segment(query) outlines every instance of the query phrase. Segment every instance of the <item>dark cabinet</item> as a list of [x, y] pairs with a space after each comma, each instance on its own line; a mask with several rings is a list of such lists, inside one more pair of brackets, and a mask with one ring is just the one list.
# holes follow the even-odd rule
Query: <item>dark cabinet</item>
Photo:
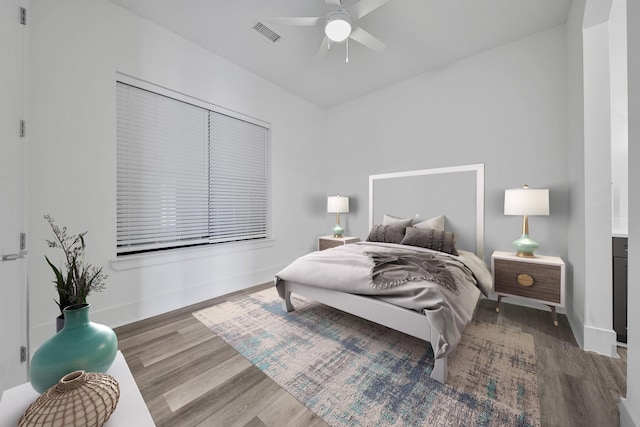
[[627, 258], [628, 238], [613, 237], [613, 327], [617, 335], [618, 342], [627, 343]]

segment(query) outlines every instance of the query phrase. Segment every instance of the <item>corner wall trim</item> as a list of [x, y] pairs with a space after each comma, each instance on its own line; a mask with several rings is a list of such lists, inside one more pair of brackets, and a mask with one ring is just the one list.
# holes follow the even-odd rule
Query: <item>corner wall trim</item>
[[629, 400], [625, 398], [621, 398], [621, 400], [618, 406], [620, 413], [620, 427], [639, 427], [640, 425], [635, 423], [628, 408], [631, 404]]
[[593, 326], [585, 325], [584, 328], [584, 351], [593, 351], [599, 354], [615, 358], [619, 357], [616, 348], [616, 333], [611, 329], [598, 328]]
[[584, 350], [584, 327], [581, 321], [573, 310], [571, 310], [566, 313], [572, 332], [580, 349]]

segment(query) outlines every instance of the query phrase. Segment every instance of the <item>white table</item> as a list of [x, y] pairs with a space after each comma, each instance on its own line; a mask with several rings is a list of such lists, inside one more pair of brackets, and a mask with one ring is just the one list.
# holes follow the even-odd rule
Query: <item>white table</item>
[[[153, 420], [141, 395], [122, 353], [118, 351], [113, 364], [107, 373], [111, 375], [118, 381], [120, 388], [120, 396], [117, 406], [105, 426], [120, 426], [155, 427]], [[32, 387], [29, 382], [21, 385], [5, 390], [0, 401], [0, 427], [16, 427], [19, 420], [31, 403], [40, 396]]]

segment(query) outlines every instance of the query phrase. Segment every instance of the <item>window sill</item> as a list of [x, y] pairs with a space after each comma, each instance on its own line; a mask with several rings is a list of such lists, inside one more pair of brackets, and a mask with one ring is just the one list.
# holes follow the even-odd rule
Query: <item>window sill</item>
[[130, 255], [125, 255], [111, 260], [109, 264], [113, 270], [120, 271], [141, 268], [163, 264], [187, 261], [219, 255], [265, 248], [272, 247], [275, 242], [274, 238], [257, 241], [229, 243], [193, 248], [176, 249], [159, 252]]

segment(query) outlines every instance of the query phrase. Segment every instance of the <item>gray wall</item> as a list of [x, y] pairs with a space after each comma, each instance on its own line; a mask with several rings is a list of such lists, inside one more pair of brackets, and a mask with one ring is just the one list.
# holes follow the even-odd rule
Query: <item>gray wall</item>
[[511, 250], [511, 242], [521, 234], [521, 217], [503, 216], [503, 190], [528, 184], [532, 187], [550, 188], [550, 217], [530, 217], [530, 233], [540, 244], [539, 253], [566, 257], [567, 253], [568, 198], [567, 149], [567, 104], [565, 27], [561, 26], [468, 58], [329, 110], [328, 115], [328, 151], [333, 156], [329, 178], [330, 188], [352, 198], [355, 206], [348, 215], [347, 233], [364, 238], [368, 232], [367, 204], [369, 175], [477, 163], [485, 163], [485, 254], [489, 257], [493, 250]]
[[[325, 203], [325, 111], [262, 78], [106, 0], [83, 1], [58, 0], [30, 2], [29, 85], [29, 239], [30, 257], [29, 268], [31, 341], [34, 348], [50, 336], [57, 310], [51, 270], [44, 261], [44, 254], [59, 260], [60, 253], [47, 250], [45, 241], [51, 232], [42, 216], [47, 213], [74, 232], [87, 231], [87, 258], [92, 264], [104, 266], [109, 277], [105, 291], [90, 296], [93, 320], [116, 326], [267, 281], [294, 258], [315, 248], [315, 238], [325, 223], [326, 213], [315, 205]], [[194, 249], [131, 259], [124, 263], [116, 259], [116, 214], [115, 85], [117, 71], [271, 123], [272, 164], [273, 242], [269, 245]]]

